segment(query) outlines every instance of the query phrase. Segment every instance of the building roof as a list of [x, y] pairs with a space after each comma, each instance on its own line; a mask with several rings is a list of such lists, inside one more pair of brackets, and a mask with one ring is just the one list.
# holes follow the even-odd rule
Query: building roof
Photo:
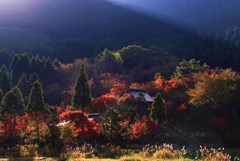
[[144, 90], [133, 89], [129, 89], [129, 92], [136, 100], [138, 96], [139, 97], [141, 94], [143, 96], [146, 102], [153, 102], [153, 98]]
[[99, 113], [91, 113], [87, 114], [89, 120], [97, 122], [96, 121], [98, 122]]
[[99, 116], [99, 113], [91, 113], [86, 115], [89, 117], [87, 118], [91, 119], [89, 118], [94, 118]]

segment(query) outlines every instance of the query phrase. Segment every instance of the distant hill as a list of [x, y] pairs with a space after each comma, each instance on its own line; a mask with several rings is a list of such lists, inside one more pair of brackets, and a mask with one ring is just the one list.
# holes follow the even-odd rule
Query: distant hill
[[116, 3], [123, 4], [134, 9], [142, 12], [159, 16], [164, 17], [172, 21], [183, 25], [183, 24], [192, 29], [206, 31], [204, 32], [219, 33], [224, 33], [228, 30], [236, 26], [240, 26], [240, 0], [211, 0], [213, 1], [205, 0], [146, 0], [108, 0]]
[[[21, 51], [27, 51], [31, 53], [49, 54], [53, 54], [64, 61], [71, 61], [76, 58], [85, 56], [89, 57], [93, 57], [97, 48], [102, 48], [117, 49], [130, 44], [138, 44], [146, 47], [153, 46], [157, 46], [167, 51], [180, 57], [189, 58], [194, 57], [215, 65], [229, 66], [233, 64], [230, 60], [233, 56], [238, 54], [239, 50], [224, 43], [199, 36], [164, 19], [154, 18], [142, 13], [137, 12], [127, 8], [113, 4], [105, 0], [38, 0], [34, 1], [30, 0], [24, 0], [24, 5], [15, 6], [13, 10], [5, 8], [0, 10], [0, 47], [5, 47]], [[229, 60], [229, 63], [221, 63], [223, 54], [225, 61]], [[219, 54], [219, 58], [215, 57]]]

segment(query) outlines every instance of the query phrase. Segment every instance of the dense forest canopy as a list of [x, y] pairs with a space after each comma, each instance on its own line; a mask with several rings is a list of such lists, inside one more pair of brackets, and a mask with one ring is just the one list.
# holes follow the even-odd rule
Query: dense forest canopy
[[[64, 160], [72, 157], [115, 158], [138, 154], [143, 158], [160, 159], [195, 159], [212, 160], [208, 158], [231, 160], [231, 156], [226, 154], [222, 150], [208, 149], [202, 146], [197, 152], [175, 149], [169, 143], [161, 146], [148, 146], [168, 142], [179, 146], [186, 145], [192, 150], [198, 149], [200, 145], [212, 145], [217, 147], [238, 148], [240, 144], [240, 48], [238, 20], [234, 19], [238, 16], [238, 2], [234, 0], [227, 5], [225, 0], [220, 0], [211, 4], [205, 0], [200, 1], [180, 0], [173, 4], [173, 0], [151, 1], [121, 1], [121, 5], [105, 0], [18, 0], [13, 4], [6, 0], [0, 1], [0, 153], [0, 157], [33, 157], [37, 156], [58, 157]], [[186, 17], [186, 22], [192, 23], [198, 16], [203, 24], [193, 30], [170, 18], [174, 12], [173, 18], [180, 16]], [[220, 21], [225, 24], [215, 29], [210, 23], [212, 15], [216, 21]], [[226, 9], [226, 18], [236, 12], [236, 16], [225, 23], [225, 18], [218, 9]], [[156, 12], [155, 5], [166, 10], [171, 6], [173, 13], [161, 11]], [[211, 12], [215, 12], [203, 22], [204, 17]], [[205, 28], [212, 32], [196, 32]], [[144, 9], [149, 5], [152, 13]], [[138, 148], [129, 146], [139, 144]], [[143, 144], [149, 144], [141, 150]], [[192, 8], [195, 12], [190, 15]], [[199, 23], [194, 22], [193, 27]], [[204, 10], [199, 11], [204, 6]]]

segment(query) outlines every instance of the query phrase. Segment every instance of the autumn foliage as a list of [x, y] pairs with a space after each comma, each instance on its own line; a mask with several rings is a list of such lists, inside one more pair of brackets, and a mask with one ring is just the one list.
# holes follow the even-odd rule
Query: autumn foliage
[[[16, 117], [16, 124], [11, 127], [9, 126], [11, 125], [10, 121], [10, 117], [8, 115], [5, 119], [0, 125], [0, 137], [5, 135], [5, 138], [9, 138], [11, 134], [10, 129], [13, 135], [13, 136], [18, 138], [35, 140], [37, 136], [36, 135], [36, 124], [34, 116], [35, 116], [34, 113], [28, 113], [23, 116]], [[61, 121], [69, 121], [74, 123], [75, 127], [74, 129], [77, 134], [77, 137], [90, 139], [91, 138], [98, 137], [100, 133], [100, 124], [88, 119], [86, 115], [82, 115], [82, 111], [72, 111], [68, 110], [63, 112], [63, 110], [57, 110], [60, 112], [59, 117]], [[40, 141], [44, 141], [49, 134], [48, 120], [49, 116], [46, 114], [42, 113], [38, 113], [39, 126], [40, 132]], [[85, 126], [85, 130], [83, 134], [81, 127], [81, 122], [83, 121]]]
[[[9, 138], [13, 136], [9, 136], [12, 135], [14, 136], [12, 137], [19, 137], [25, 139], [33, 139], [33, 141], [37, 137], [35, 132], [36, 130], [36, 124], [34, 116], [35, 116], [34, 113], [28, 113], [23, 116], [20, 116], [16, 117], [15, 124], [12, 125], [11, 122], [9, 115], [8, 117], [7, 115], [3, 123], [2, 128], [4, 132], [6, 138]], [[46, 136], [48, 131], [48, 127], [45, 121], [43, 121], [48, 119], [48, 115], [47, 115], [43, 113], [38, 113], [38, 117], [37, 120], [39, 120], [39, 125], [41, 140], [44, 140]]]
[[[83, 116], [81, 109], [76, 111], [68, 111], [62, 112], [59, 116], [61, 121], [64, 121], [69, 122], [67, 121], [74, 122], [75, 124], [75, 129], [78, 137], [82, 138], [86, 138], [88, 139], [93, 138], [99, 136], [100, 132], [100, 124], [96, 123], [93, 121], [88, 119], [88, 118], [85, 113]], [[84, 122], [84, 131], [83, 133], [82, 126], [82, 122]]]
[[144, 117], [143, 119], [134, 123], [133, 122], [132, 129], [132, 135], [133, 139], [139, 139], [143, 137], [146, 137], [147, 135], [156, 133], [157, 126], [154, 122], [153, 123], [149, 117]]

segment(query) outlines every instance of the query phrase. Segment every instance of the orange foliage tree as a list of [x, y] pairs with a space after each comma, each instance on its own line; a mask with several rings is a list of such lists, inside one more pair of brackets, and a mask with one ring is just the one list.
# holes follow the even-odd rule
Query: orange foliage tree
[[157, 125], [154, 122], [153, 123], [149, 117], [143, 117], [143, 119], [134, 123], [133, 122], [132, 129], [132, 138], [135, 139], [139, 139], [148, 135], [152, 134], [156, 134]]
[[93, 110], [95, 112], [102, 112], [106, 110], [106, 105], [115, 106], [113, 107], [118, 107], [118, 105], [119, 101], [124, 94], [126, 90], [126, 85], [118, 82], [118, 83], [112, 85], [112, 88], [111, 88], [109, 93], [104, 94], [97, 98], [93, 98], [92, 100]]
[[179, 116], [180, 113], [184, 111], [188, 108], [187, 104], [188, 100], [188, 96], [187, 91], [192, 84], [193, 84], [193, 80], [192, 79], [187, 77], [183, 78], [172, 78], [168, 80], [165, 80], [163, 77], [159, 76], [154, 80], [154, 84], [157, 91], [158, 91], [162, 94], [163, 98], [163, 102], [165, 106], [168, 110], [169, 115], [172, 116]]
[[[100, 124], [97, 123], [91, 120], [89, 120], [86, 114], [82, 115], [82, 111], [80, 110], [76, 110], [78, 111], [68, 111], [62, 112], [59, 116], [62, 121], [66, 121], [74, 122], [76, 127], [76, 129], [75, 129], [78, 136], [78, 137], [82, 138], [86, 138], [88, 139], [93, 138], [99, 136], [100, 132]], [[82, 127], [82, 123], [84, 123], [84, 131], [83, 133]]]
[[206, 107], [217, 108], [231, 105], [233, 103], [239, 103], [238, 99], [239, 95], [239, 90], [240, 76], [237, 72], [233, 71], [230, 69], [224, 69], [226, 70], [213, 71], [202, 73], [195, 74], [194, 76], [196, 83], [194, 88], [189, 90], [188, 94], [189, 94], [190, 98], [189, 103], [194, 106], [199, 107], [208, 106]]

